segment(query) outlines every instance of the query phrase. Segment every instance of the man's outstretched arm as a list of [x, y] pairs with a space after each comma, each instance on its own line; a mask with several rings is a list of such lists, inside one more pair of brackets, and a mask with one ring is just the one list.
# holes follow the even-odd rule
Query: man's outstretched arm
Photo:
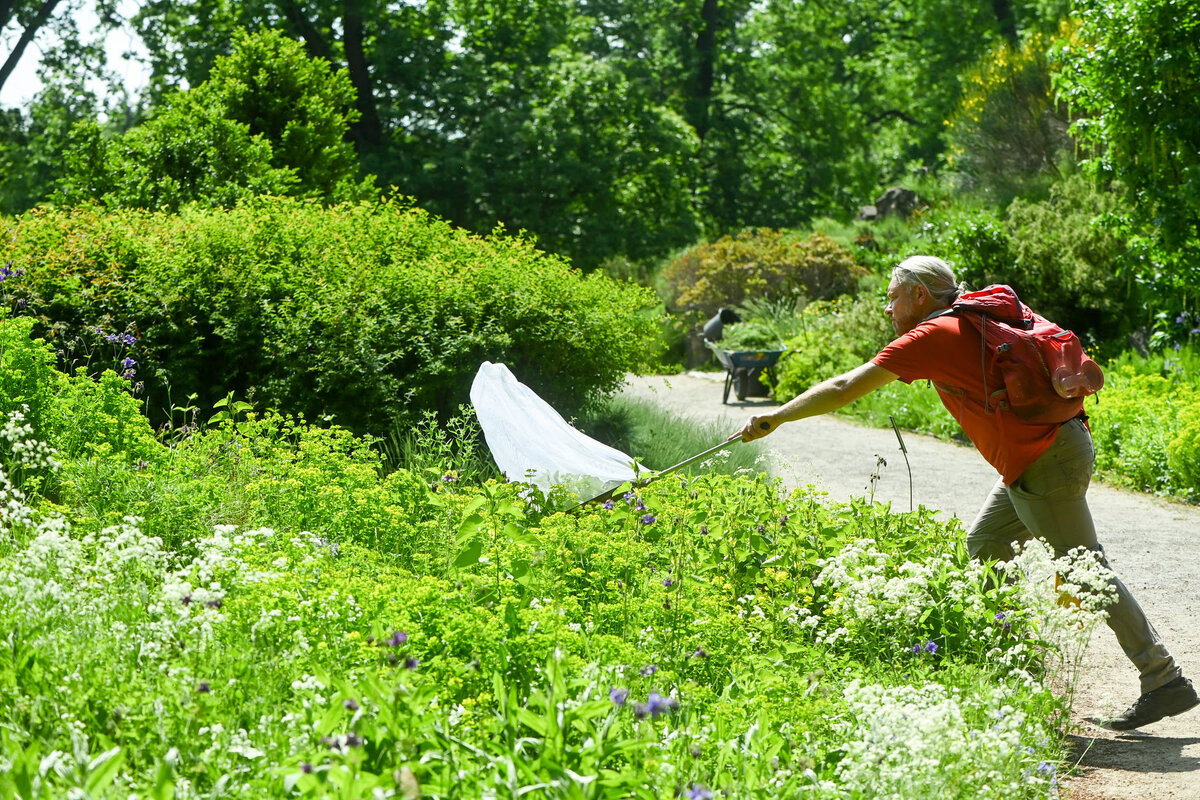
[[897, 379], [897, 375], [868, 361], [859, 367], [815, 385], [771, 413], [752, 416], [740, 432], [743, 441], [750, 441], [769, 434], [782, 423], [832, 412]]

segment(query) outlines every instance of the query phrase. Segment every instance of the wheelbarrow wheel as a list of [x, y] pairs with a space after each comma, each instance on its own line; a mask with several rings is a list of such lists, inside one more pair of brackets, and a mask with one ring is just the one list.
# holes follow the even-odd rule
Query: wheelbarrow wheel
[[739, 368], [735, 373], [733, 378], [734, 388], [737, 400], [743, 401], [747, 394], [750, 377], [749, 371], [744, 368]]

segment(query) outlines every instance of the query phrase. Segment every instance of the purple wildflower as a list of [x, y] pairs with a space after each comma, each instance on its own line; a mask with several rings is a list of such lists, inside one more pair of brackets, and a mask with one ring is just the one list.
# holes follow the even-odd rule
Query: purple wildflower
[[347, 747], [357, 747], [363, 745], [363, 740], [354, 732], [352, 731], [347, 733], [345, 743]]
[[311, 774], [314, 769], [313, 765], [309, 762], [304, 762], [300, 764], [300, 769], [302, 773], [307, 774]]
[[419, 666], [421, 662], [416, 658], [411, 656], [406, 659], [404, 663], [404, 667], [409, 670], [415, 670]]
[[706, 525], [702, 525], [699, 531], [700, 535], [704, 536], [708, 534], [709, 533], [709, 529]]
[[657, 665], [653, 664], [648, 664], [650, 665], [645, 666], [640, 670], [640, 674], [644, 677], [647, 677], [654, 674], [658, 669]]
[[354, 698], [348, 698], [343, 701], [343, 705], [347, 710], [352, 711], [357, 711], [360, 707], [358, 703]]
[[704, 786], [700, 784], [693, 783], [689, 789], [682, 795], [689, 800], [711, 800], [714, 796], [713, 792]]
[[673, 587], [674, 583], [672, 579], [668, 577], [662, 581], [664, 587], [668, 588]]
[[924, 648], [926, 652], [932, 655], [936, 653], [938, 649], [937, 643], [931, 640], [926, 643]]
[[635, 511], [645, 511], [647, 507], [643, 501], [640, 498], [635, 505]]
[[200, 681], [196, 688], [196, 692], [203, 694], [211, 692], [211, 688], [210, 684], [206, 681]]
[[664, 697], [659, 693], [651, 691], [646, 701], [635, 705], [635, 714], [639, 719], [649, 716], [655, 719], [662, 715], [678, 708], [678, 702], [672, 698]]
[[610, 687], [609, 697], [613, 705], [619, 707], [624, 706], [628, 698], [630, 692], [627, 688]]
[[643, 516], [640, 519], [641, 524], [646, 525], [650, 525], [656, 522], [658, 520], [652, 513], [648, 513]]
[[399, 647], [407, 642], [408, 637], [406, 633], [402, 631], [394, 631], [392, 635], [387, 642], [391, 647]]
[[602, 504], [602, 508], [606, 510], [613, 510], [615, 504], [613, 500], [609, 499]]
[[216, 598], [206, 602], [205, 605], [206, 607], [214, 609], [220, 609], [223, 604], [223, 600], [220, 598]]
[[710, 655], [702, 648], [697, 648], [691, 655], [692, 658], [707, 659]]

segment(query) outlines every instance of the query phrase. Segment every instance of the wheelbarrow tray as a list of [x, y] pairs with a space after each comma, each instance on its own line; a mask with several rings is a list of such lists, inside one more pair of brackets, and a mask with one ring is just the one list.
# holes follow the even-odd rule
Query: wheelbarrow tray
[[751, 380], [755, 380], [761, 371], [773, 368], [789, 349], [767, 350], [726, 350], [705, 338], [705, 344], [714, 354], [726, 371], [723, 399], [723, 403], [727, 403], [731, 388], [735, 391], [738, 400], [744, 400]]

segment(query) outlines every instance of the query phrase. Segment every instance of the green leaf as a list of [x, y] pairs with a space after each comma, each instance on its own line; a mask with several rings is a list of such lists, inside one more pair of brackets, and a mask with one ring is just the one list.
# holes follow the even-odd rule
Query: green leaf
[[482, 554], [483, 548], [483, 542], [478, 539], [472, 540], [459, 552], [454, 561], [454, 566], [459, 569], [466, 569], [478, 563]]
[[85, 789], [89, 795], [100, 794], [110, 784], [125, 761], [125, 753], [121, 747], [115, 747], [95, 757], [88, 765], [88, 774], [85, 784]]
[[463, 520], [460, 524], [456, 543], [461, 544], [471, 538], [476, 537], [485, 520], [478, 514], [472, 514]]

